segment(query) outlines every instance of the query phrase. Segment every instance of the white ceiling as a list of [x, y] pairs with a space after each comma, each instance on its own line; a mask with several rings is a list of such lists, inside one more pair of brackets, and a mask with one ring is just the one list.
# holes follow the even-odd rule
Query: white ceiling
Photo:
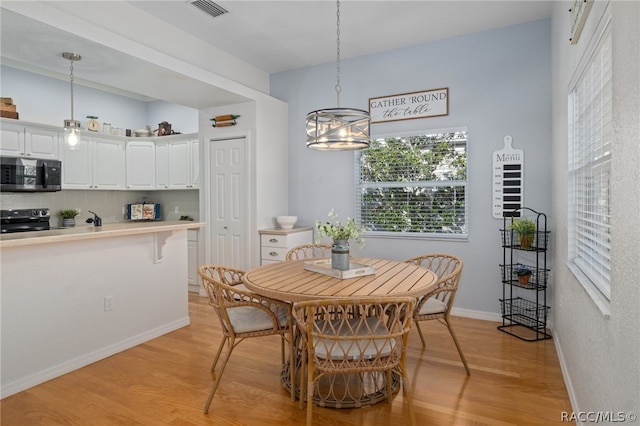
[[[167, 42], [187, 34], [226, 52], [267, 73], [296, 69], [336, 61], [336, 1], [260, 1], [222, 0], [215, 2], [227, 10], [226, 14], [213, 18], [192, 5], [192, 0], [118, 2], [127, 8], [127, 16], [120, 18], [106, 15], [100, 26], [121, 34], [122, 26], [141, 21], [161, 23], [154, 27]], [[15, 67], [61, 78], [68, 78], [69, 63], [60, 57], [62, 51], [74, 51], [83, 55], [83, 60], [76, 65], [76, 82], [144, 99], [161, 99], [197, 108], [212, 106], [211, 99], [216, 99], [216, 105], [232, 103], [244, 98], [230, 91], [192, 80], [155, 64], [105, 46], [88, 37], [81, 37], [47, 24], [44, 18], [32, 19], [29, 13], [10, 11], [13, 1], [3, 0], [1, 14], [1, 59], [3, 63]], [[375, 1], [342, 0], [341, 5], [341, 58], [344, 59], [551, 17], [551, 2], [534, 0], [486, 1]], [[41, 2], [55, 6], [54, 11], [105, 11], [105, 2], [97, 1], [65, 2]], [[191, 46], [183, 46], [184, 55], [189, 55]], [[106, 7], [114, 8], [119, 5], [112, 1]], [[150, 34], [138, 33], [142, 40]]]

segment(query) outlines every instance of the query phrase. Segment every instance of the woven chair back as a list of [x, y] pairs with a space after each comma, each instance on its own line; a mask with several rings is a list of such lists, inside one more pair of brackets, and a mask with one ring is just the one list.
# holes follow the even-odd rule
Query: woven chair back
[[322, 244], [305, 244], [294, 247], [287, 252], [286, 257], [287, 261], [291, 260], [310, 259], [330, 257], [331, 253], [331, 246]]
[[309, 359], [319, 371], [324, 373], [385, 371], [397, 366], [403, 359], [411, 325], [415, 299], [408, 297], [391, 298], [336, 299], [301, 302], [294, 304], [294, 316], [306, 341]]
[[438, 280], [436, 289], [424, 298], [434, 297], [446, 304], [449, 311], [453, 303], [463, 267], [463, 262], [461, 258], [451, 254], [439, 254], [426, 254], [418, 256], [405, 260], [405, 262], [411, 263], [422, 266], [432, 271], [438, 276]]

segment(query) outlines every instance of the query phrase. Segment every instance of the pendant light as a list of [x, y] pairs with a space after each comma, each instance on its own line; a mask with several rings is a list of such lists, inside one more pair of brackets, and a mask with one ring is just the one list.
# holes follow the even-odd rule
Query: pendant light
[[340, 94], [341, 90], [340, 81], [340, 1], [337, 0], [337, 57], [336, 68], [337, 82], [335, 87], [337, 98], [336, 108], [324, 109], [313, 111], [307, 114], [306, 123], [307, 141], [307, 148], [318, 150], [355, 150], [368, 148], [370, 141], [369, 135], [370, 115], [368, 111], [350, 108], [340, 108]]
[[74, 80], [73, 67], [74, 61], [78, 61], [81, 60], [81, 56], [75, 53], [65, 52], [61, 55], [66, 59], [70, 61], [70, 76], [71, 98], [71, 119], [64, 120], [65, 142], [70, 149], [75, 149], [79, 141], [80, 136], [81, 122], [73, 119], [73, 107], [74, 103], [73, 88]]

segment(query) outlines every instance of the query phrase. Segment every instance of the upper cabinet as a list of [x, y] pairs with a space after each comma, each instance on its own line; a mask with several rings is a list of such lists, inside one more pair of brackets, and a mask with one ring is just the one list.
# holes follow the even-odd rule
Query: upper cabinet
[[126, 189], [137, 190], [151, 190], [156, 189], [156, 147], [154, 142], [150, 141], [141, 141], [133, 140], [126, 143]]
[[199, 139], [193, 135], [184, 136], [186, 137], [156, 142], [156, 167], [157, 187], [160, 189], [198, 189], [199, 185], [199, 170], [198, 166], [199, 156]]
[[30, 157], [42, 159], [59, 159], [59, 154], [60, 134], [57, 130], [53, 130], [43, 127], [33, 126], [7, 120], [2, 120], [1, 135], [0, 155], [19, 157]]
[[83, 134], [79, 143], [74, 149], [64, 146], [62, 153], [63, 170], [62, 189], [88, 189], [111, 190], [120, 190], [125, 188], [125, 144], [122, 140], [100, 137], [91, 137]]

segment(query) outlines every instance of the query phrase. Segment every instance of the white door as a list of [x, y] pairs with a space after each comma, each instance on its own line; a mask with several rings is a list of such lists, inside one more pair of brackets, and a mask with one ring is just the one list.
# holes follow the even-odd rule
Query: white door
[[211, 140], [209, 155], [210, 175], [208, 188], [210, 192], [209, 220], [210, 228], [210, 252], [212, 256], [212, 263], [246, 270], [249, 265], [249, 261], [247, 253], [247, 229], [248, 225], [247, 204], [248, 195], [246, 157], [246, 137], [231, 139]]

